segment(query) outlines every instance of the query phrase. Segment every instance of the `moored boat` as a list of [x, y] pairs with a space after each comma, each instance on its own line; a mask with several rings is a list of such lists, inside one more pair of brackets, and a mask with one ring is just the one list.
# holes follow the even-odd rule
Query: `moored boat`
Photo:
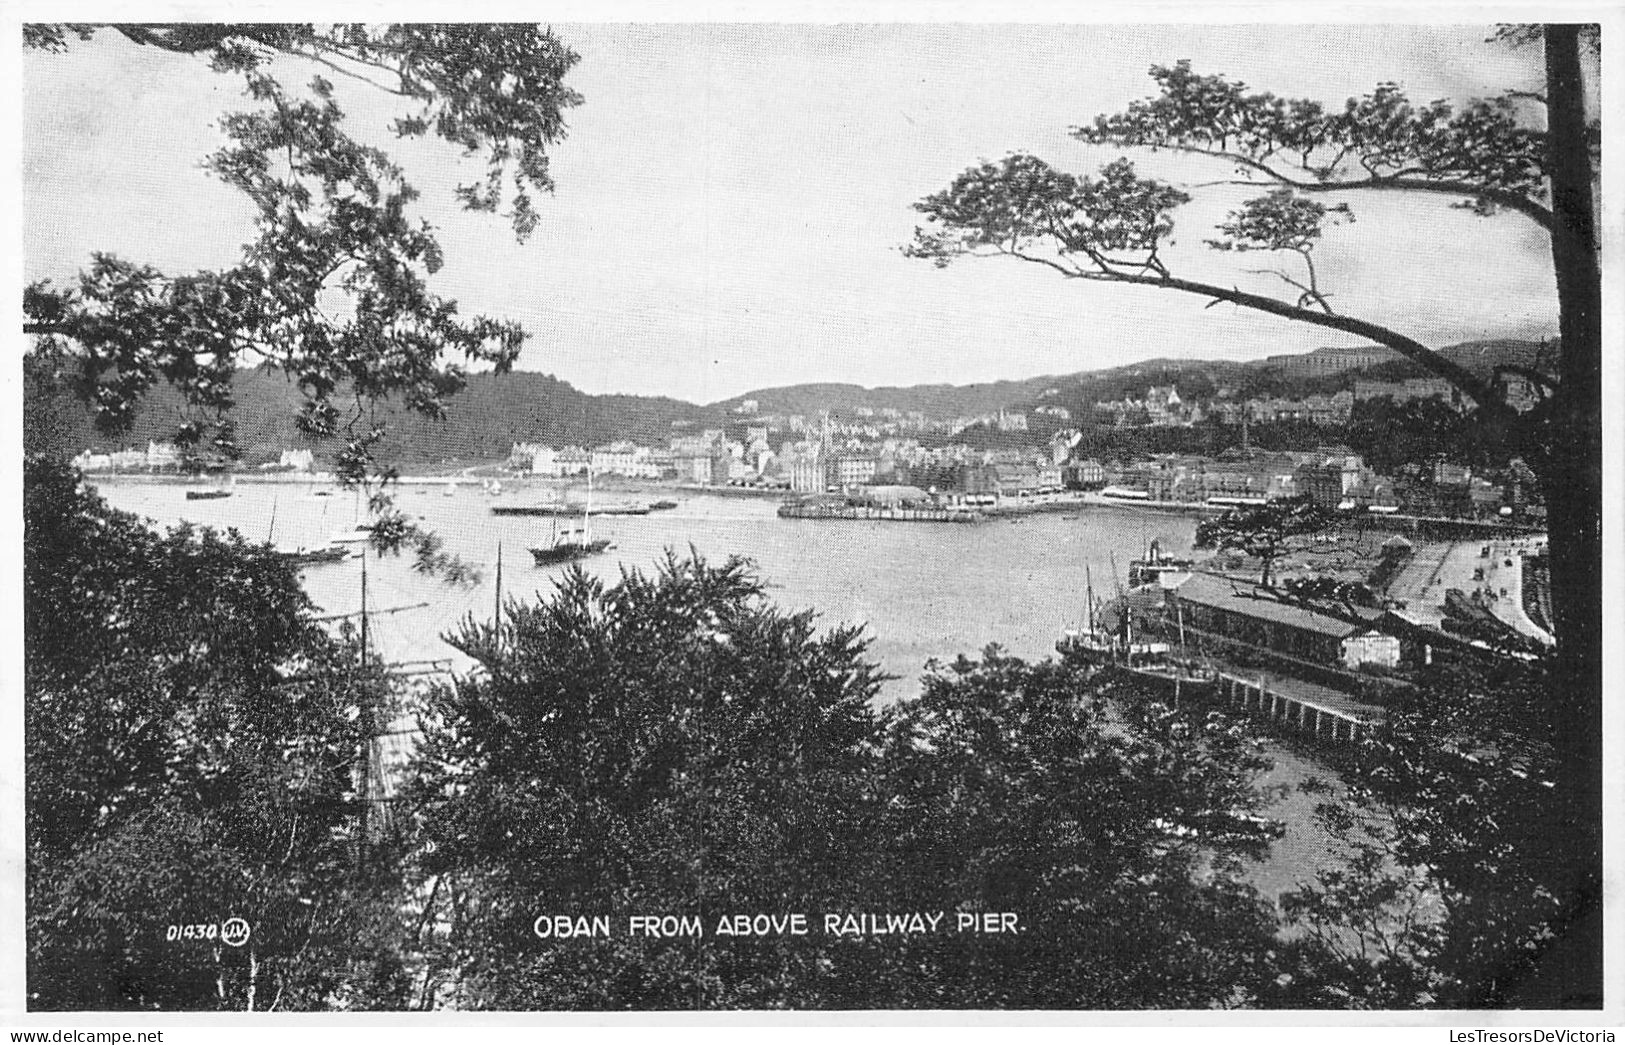
[[529, 549], [537, 566], [545, 566], [572, 561], [602, 553], [612, 546], [608, 539], [593, 539], [589, 530], [592, 512], [592, 474], [589, 469], [588, 476], [587, 498], [583, 511], [581, 528], [556, 532], [552, 544], [546, 547], [534, 547]]
[[583, 530], [567, 530], [560, 534], [551, 546], [529, 548], [537, 566], [544, 566], [573, 561], [606, 551], [612, 545], [608, 539], [587, 539]]
[[295, 565], [314, 565], [342, 561], [350, 556], [351, 550], [343, 545], [331, 544], [326, 546], [314, 548], [301, 547], [291, 549], [279, 548], [275, 552], [285, 560]]

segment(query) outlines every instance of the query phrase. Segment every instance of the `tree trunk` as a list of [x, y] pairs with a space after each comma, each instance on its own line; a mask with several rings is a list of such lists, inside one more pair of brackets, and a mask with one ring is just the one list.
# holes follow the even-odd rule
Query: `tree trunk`
[[1565, 900], [1570, 922], [1554, 944], [1539, 983], [1529, 984], [1526, 1001], [1545, 1007], [1601, 1005], [1602, 677], [1601, 603], [1602, 597], [1601, 285], [1593, 191], [1594, 181], [1587, 137], [1578, 25], [1547, 25], [1544, 30], [1549, 121], [1547, 165], [1555, 220], [1552, 249], [1560, 309], [1560, 381], [1545, 430], [1536, 435], [1539, 473], [1547, 505], [1553, 606], [1558, 645], [1553, 692], [1554, 728], [1560, 771], [1553, 818], [1557, 836], [1574, 855]]

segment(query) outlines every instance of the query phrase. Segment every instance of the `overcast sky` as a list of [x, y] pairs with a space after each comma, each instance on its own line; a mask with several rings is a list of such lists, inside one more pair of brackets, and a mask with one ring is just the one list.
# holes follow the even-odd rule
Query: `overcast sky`
[[[557, 194], [540, 202], [541, 228], [521, 247], [502, 219], [462, 214], [449, 202], [451, 186], [476, 174], [433, 143], [391, 146], [424, 196], [420, 211], [439, 227], [448, 262], [434, 286], [470, 311], [518, 319], [533, 335], [519, 366], [555, 374], [587, 391], [667, 394], [705, 403], [761, 387], [819, 380], [873, 385], [980, 381], [1079, 371], [1159, 356], [1245, 359], [1355, 340], [1167, 292], [1064, 282], [1051, 272], [1005, 260], [963, 261], [943, 271], [899, 253], [919, 218], [910, 205], [971, 164], [1026, 150], [1070, 171], [1089, 171], [1116, 156], [1070, 140], [1067, 128], [1153, 92], [1148, 66], [1189, 57], [1198, 72], [1225, 72], [1258, 88], [1335, 103], [1395, 79], [1417, 100], [1470, 98], [1535, 84], [1539, 51], [1484, 44], [1489, 26], [1356, 26], [676, 25], [558, 24], [557, 33], [583, 56], [569, 80], [587, 101], [569, 114], [570, 136], [551, 151]], [[247, 205], [197, 166], [220, 141], [214, 121], [239, 99], [239, 79], [209, 73], [202, 61], [148, 51], [108, 34], [61, 55], [23, 55], [24, 276], [67, 280], [99, 249], [175, 270], [229, 265], [250, 233]], [[1548, 242], [1518, 215], [1479, 219], [1436, 199], [1352, 198], [1358, 222], [1329, 231], [1315, 258], [1335, 306], [1438, 345], [1485, 337], [1554, 335], [1557, 323]], [[1177, 274], [1276, 290], [1242, 271], [1255, 263], [1199, 247], [1225, 211], [1256, 191], [1217, 188], [1176, 213]], [[1188, 183], [1227, 175], [1227, 169], [1141, 155], [1141, 168]], [[355, 134], [390, 115], [384, 97], [344, 91]]]

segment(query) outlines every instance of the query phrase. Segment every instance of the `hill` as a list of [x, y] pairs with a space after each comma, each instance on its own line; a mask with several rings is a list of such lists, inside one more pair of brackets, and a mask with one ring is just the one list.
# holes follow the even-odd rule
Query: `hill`
[[[466, 389], [450, 400], [447, 419], [437, 422], [386, 403], [375, 415], [389, 433], [376, 452], [383, 464], [432, 465], [506, 458], [514, 442], [538, 442], [554, 445], [595, 445], [622, 439], [664, 444], [675, 426], [711, 423], [715, 412], [668, 397], [591, 396], [548, 374], [517, 372], [499, 376], [487, 373], [471, 375]], [[96, 431], [89, 411], [73, 393], [74, 370], [56, 371], [47, 363], [29, 355], [25, 364], [24, 449], [72, 456], [87, 448], [111, 449], [169, 439], [184, 416], [182, 399], [167, 387], [157, 387], [145, 397], [128, 432], [111, 435]], [[233, 378], [237, 439], [248, 465], [276, 459], [284, 448], [310, 447], [323, 457], [334, 448], [333, 442], [313, 443], [298, 432], [292, 420], [302, 398], [296, 386], [278, 370], [239, 371]]]
[[[1331, 348], [1246, 362], [1160, 358], [1111, 368], [1018, 380], [955, 386], [943, 384], [873, 388], [841, 383], [816, 383], [758, 389], [710, 405], [718, 412], [732, 414], [747, 400], [755, 400], [759, 413], [814, 417], [826, 410], [837, 417], [850, 417], [865, 409], [923, 413], [932, 420], [976, 417], [1004, 410], [1028, 412], [1047, 405], [1064, 408], [1074, 420], [1087, 419], [1095, 402], [1142, 396], [1150, 385], [1176, 385], [1184, 399], [1207, 399], [1223, 388], [1240, 397], [1263, 396], [1301, 397], [1312, 394], [1330, 394], [1352, 388], [1355, 381], [1364, 378], [1391, 380], [1425, 375], [1421, 368], [1386, 349], [1370, 346], [1364, 349]], [[1555, 353], [1555, 342], [1489, 340], [1462, 343], [1439, 349], [1442, 355], [1485, 377], [1498, 365], [1540, 366]], [[1364, 358], [1364, 365], [1347, 366], [1348, 360]]]
[[[745, 400], [756, 400], [758, 415], [817, 417], [823, 411], [848, 419], [865, 410], [923, 414], [931, 422], [975, 418], [1003, 410], [1028, 414], [1031, 434], [1016, 439], [1040, 439], [1062, 425], [1089, 423], [1096, 402], [1142, 397], [1151, 385], [1176, 385], [1185, 400], [1205, 400], [1226, 389], [1233, 397], [1326, 395], [1350, 388], [1361, 378], [1392, 380], [1424, 373], [1403, 359], [1341, 369], [1339, 364], [1362, 350], [1324, 349], [1311, 353], [1246, 362], [1156, 359], [1100, 370], [958, 386], [945, 384], [871, 388], [845, 383], [816, 383], [761, 389], [705, 406], [666, 397], [586, 394], [552, 375], [529, 372], [471, 375], [467, 388], [449, 402], [448, 418], [437, 422], [386, 404], [376, 415], [390, 433], [376, 453], [383, 464], [433, 466], [505, 458], [514, 442], [592, 446], [622, 439], [662, 446], [674, 432], [747, 421], [737, 410]], [[111, 449], [169, 439], [186, 415], [181, 398], [166, 387], [155, 388], [144, 400], [129, 431], [113, 437], [95, 430], [89, 412], [73, 393], [75, 373], [29, 353], [24, 364], [24, 448], [72, 456], [87, 448]], [[333, 444], [313, 445], [294, 428], [293, 417], [302, 399], [296, 387], [278, 370], [239, 371], [233, 382], [238, 440], [248, 465], [276, 459], [283, 449], [310, 446], [322, 456]], [[1555, 352], [1555, 343], [1500, 340], [1468, 342], [1440, 349], [1445, 356], [1485, 376], [1497, 365], [1545, 366]]]

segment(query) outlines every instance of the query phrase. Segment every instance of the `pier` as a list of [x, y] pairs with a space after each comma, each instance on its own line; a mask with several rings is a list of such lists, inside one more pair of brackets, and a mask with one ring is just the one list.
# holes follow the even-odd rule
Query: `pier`
[[791, 503], [779, 506], [776, 514], [785, 518], [968, 523], [980, 522], [984, 517], [982, 513], [963, 509], [899, 507]]
[[1386, 714], [1383, 708], [1356, 700], [1346, 693], [1308, 681], [1287, 677], [1271, 678], [1261, 672], [1248, 677], [1233, 667], [1219, 670], [1219, 701], [1227, 707], [1307, 735], [1323, 742], [1338, 743], [1353, 741], [1379, 723]]

